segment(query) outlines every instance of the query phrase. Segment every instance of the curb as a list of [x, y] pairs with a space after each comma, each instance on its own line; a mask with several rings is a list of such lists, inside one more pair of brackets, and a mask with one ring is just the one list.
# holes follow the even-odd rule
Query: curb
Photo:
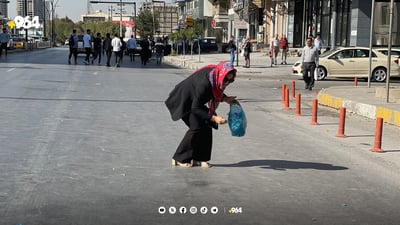
[[323, 89], [318, 94], [318, 102], [319, 104], [339, 110], [341, 107], [345, 107], [348, 112], [351, 112], [361, 116], [363, 116], [374, 120], [379, 117], [383, 118], [384, 122], [400, 127], [400, 110], [388, 109], [390, 108], [367, 104], [343, 98], [330, 95], [327, 90]]

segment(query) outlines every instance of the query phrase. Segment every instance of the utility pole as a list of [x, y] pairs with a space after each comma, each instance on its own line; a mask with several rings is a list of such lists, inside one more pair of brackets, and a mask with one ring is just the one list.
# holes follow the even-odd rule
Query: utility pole
[[132, 4], [136, 5], [136, 3], [134, 2], [128, 2], [121, 0], [118, 1], [120, 2], [112, 1], [95, 1], [91, 0], [90, 3], [97, 4], [99, 3], [114, 4], [120, 5], [120, 35], [122, 38], [122, 8], [123, 4]]
[[45, 0], [41, 1], [43, 2], [43, 37], [46, 37], [46, 2]]
[[136, 2], [134, 2], [134, 36], [136, 40]]
[[120, 0], [120, 37], [123, 37], [122, 32], [122, 0]]
[[391, 52], [392, 48], [393, 24], [393, 17], [394, 0], [391, 0], [390, 5], [390, 11], [389, 16], [390, 14], [389, 20], [390, 18], [389, 27], [388, 48], [388, 52], [387, 61], [388, 65], [387, 67], [386, 84], [386, 92], [387, 90], [386, 97], [386, 102], [389, 103], [390, 92], [390, 88], [391, 64]]
[[[24, 17], [27, 17], [28, 16], [28, 12], [27, 5], [28, 7], [27, 1], [28, 0], [24, 0]], [[25, 40], [27, 44], [28, 41], [28, 29], [25, 29]]]

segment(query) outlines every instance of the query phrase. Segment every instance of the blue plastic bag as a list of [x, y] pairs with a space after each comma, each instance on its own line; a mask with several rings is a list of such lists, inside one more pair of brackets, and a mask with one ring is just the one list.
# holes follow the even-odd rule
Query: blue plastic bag
[[231, 105], [230, 106], [230, 110], [228, 114], [228, 122], [229, 126], [232, 136], [235, 136], [240, 137], [245, 135], [247, 124], [247, 120], [244, 112], [242, 107], [238, 104], [233, 104]]

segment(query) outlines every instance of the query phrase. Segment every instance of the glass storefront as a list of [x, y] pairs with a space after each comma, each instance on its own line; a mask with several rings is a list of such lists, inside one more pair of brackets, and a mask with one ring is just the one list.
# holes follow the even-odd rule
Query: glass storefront
[[[357, 32], [357, 30], [365, 18], [352, 18], [352, 13], [362, 13], [371, 19], [371, 9], [365, 10], [365, 7], [360, 7], [360, 5], [371, 4], [372, 0], [344, 0], [288, 0], [289, 7], [288, 16], [293, 21], [293, 25], [288, 27], [288, 34], [293, 47], [303, 47], [307, 36], [320, 34], [325, 47], [340, 46], [348, 46], [352, 43], [361, 44], [369, 43], [369, 32]], [[388, 37], [390, 17], [390, 0], [375, 0], [374, 13], [374, 17], [373, 38], [372, 43], [376, 46], [383, 46], [388, 44]], [[400, 0], [394, 0], [393, 15], [392, 46], [400, 46], [400, 22], [399, 18], [400, 8]], [[365, 26], [362, 27], [365, 31]]]
[[[300, 47], [304, 46], [306, 38], [311, 35], [314, 36], [320, 34], [325, 46], [334, 41], [336, 46], [345, 46], [349, 45], [350, 32], [351, 8], [352, 0], [289, 0], [289, 9], [294, 9], [289, 11], [289, 16], [294, 16], [294, 23], [293, 30], [289, 30], [288, 33], [293, 33], [293, 47]], [[333, 38], [332, 36], [333, 28], [335, 30]]]

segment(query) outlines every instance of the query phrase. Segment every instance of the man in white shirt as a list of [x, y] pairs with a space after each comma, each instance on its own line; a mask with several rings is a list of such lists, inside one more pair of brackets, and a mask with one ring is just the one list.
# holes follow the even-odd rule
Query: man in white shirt
[[319, 54], [321, 54], [322, 42], [322, 41], [319, 34], [317, 34], [314, 40], [314, 44], [313, 42], [315, 48], [317, 49]]
[[130, 56], [131, 62], [134, 62], [135, 60], [135, 54], [137, 46], [136, 44], [136, 40], [134, 36], [132, 34], [131, 37], [128, 41], [127, 44], [128, 51]]
[[89, 60], [92, 48], [92, 38], [90, 34], [91, 33], [90, 29], [87, 29], [87, 31], [83, 38], [83, 42], [86, 53], [85, 62], [83, 63], [88, 64], [89, 64]]
[[302, 69], [303, 73], [303, 79], [306, 85], [305, 88], [311, 91], [314, 85], [314, 72], [317, 67], [318, 67], [319, 63], [319, 56], [318, 51], [316, 47], [312, 45], [312, 39], [310, 36], [306, 41], [306, 46], [303, 48], [301, 56]]
[[118, 34], [115, 34], [115, 37], [112, 39], [111, 44], [113, 48], [113, 51], [115, 55], [116, 59], [116, 65], [114, 66], [119, 67], [120, 67], [120, 52], [122, 44], [120, 37], [118, 37]]
[[280, 50], [279, 45], [279, 34], [275, 34], [275, 36], [272, 41], [273, 49], [274, 49], [273, 52], [274, 64], [277, 65], [277, 57], [279, 53]]

